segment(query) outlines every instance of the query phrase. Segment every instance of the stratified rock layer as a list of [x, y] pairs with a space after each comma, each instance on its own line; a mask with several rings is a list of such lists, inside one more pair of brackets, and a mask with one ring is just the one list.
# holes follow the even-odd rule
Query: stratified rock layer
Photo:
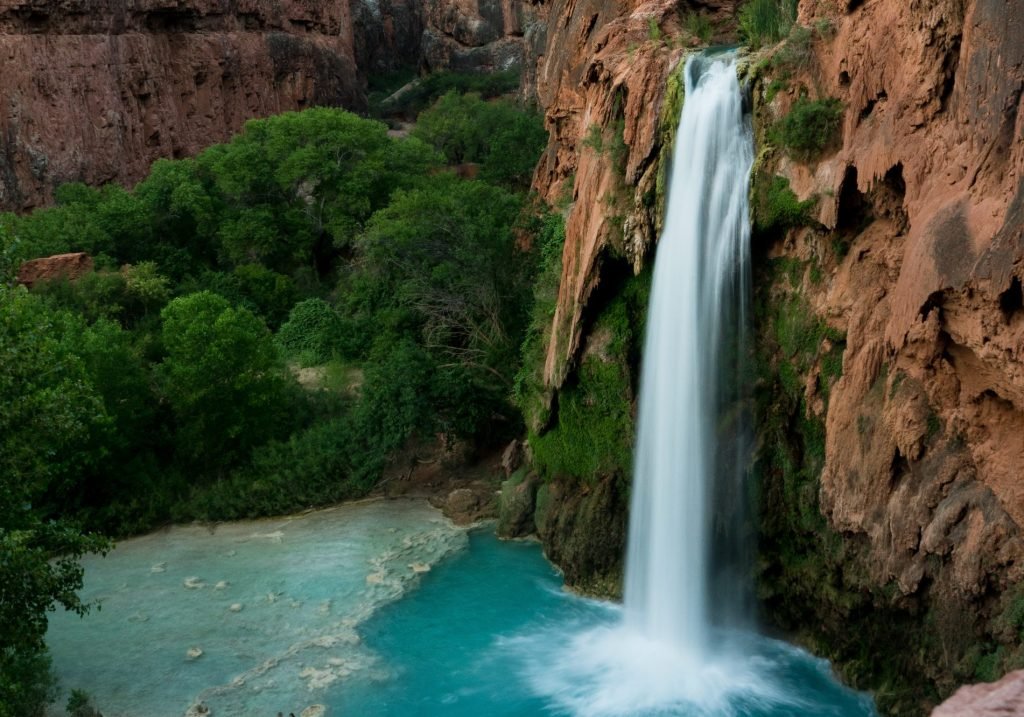
[[[536, 8], [519, 0], [445, 0], [427, 3], [416, 0], [97, 0], [0, 0], [0, 97], [0, 209], [27, 210], [49, 203], [54, 187], [69, 181], [134, 183], [143, 177], [155, 158], [190, 156], [237, 133], [247, 119], [314, 106], [339, 106], [358, 111], [364, 109], [367, 76], [403, 70], [493, 71], [523, 69], [530, 44], [544, 33]], [[526, 87], [533, 88], [532, 73], [527, 72]]]
[[188, 156], [237, 132], [246, 119], [314, 105], [362, 106], [363, 98], [356, 72], [348, 4], [303, 0], [138, 0], [126, 3], [113, 0], [56, 2], [41, 0], [0, 0], [0, 55], [5, 70], [0, 75], [0, 207], [25, 210], [46, 203], [55, 185], [69, 181], [132, 183], [144, 176], [154, 158]]

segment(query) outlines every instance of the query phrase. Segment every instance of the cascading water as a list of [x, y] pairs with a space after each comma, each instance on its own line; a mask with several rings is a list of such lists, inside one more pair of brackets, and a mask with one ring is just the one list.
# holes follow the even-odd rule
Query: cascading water
[[[753, 159], [752, 139], [733, 60], [695, 55], [685, 65], [685, 103], [676, 139], [665, 221], [654, 272], [642, 373], [625, 598], [627, 624], [633, 629], [703, 661], [709, 649], [710, 518], [716, 492], [736, 497], [735, 482], [727, 479], [743, 461], [734, 459], [745, 447], [743, 426], [722, 421], [723, 408], [734, 401], [736, 387], [742, 385], [737, 369], [745, 332], [749, 279], [748, 179]], [[728, 600], [745, 589], [742, 584], [728, 586], [729, 594], [714, 596], [715, 600]], [[730, 491], [713, 490], [719, 477], [733, 484]]]

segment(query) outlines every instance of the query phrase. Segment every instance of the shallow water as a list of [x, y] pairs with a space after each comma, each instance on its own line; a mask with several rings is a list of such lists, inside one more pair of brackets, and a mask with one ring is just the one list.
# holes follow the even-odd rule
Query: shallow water
[[[676, 684], [701, 684], [700, 695], [683, 689], [654, 701], [637, 676], [673, 667], [672, 656], [621, 641], [619, 608], [565, 594], [560, 577], [534, 543], [500, 542], [488, 530], [464, 534], [420, 502], [370, 502], [287, 519], [222, 525], [213, 533], [204, 528], [178, 528], [122, 543], [107, 559], [88, 559], [85, 598], [102, 600], [103, 609], [84, 618], [55, 614], [48, 639], [63, 686], [87, 689], [106, 717], [180, 715], [198, 697], [211, 706], [214, 716], [297, 714], [308, 704], [325, 704], [328, 717], [343, 715], [569, 715], [658, 714], [778, 717], [813, 715], [873, 716], [870, 700], [837, 685], [825, 663], [782, 643], [752, 636], [718, 635], [733, 646], [728, 660], [716, 665], [689, 666]], [[623, 679], [587, 682], [603, 668]], [[621, 656], [610, 664], [589, 664], [610, 654]], [[196, 660], [186, 656], [192, 646], [204, 650]]]

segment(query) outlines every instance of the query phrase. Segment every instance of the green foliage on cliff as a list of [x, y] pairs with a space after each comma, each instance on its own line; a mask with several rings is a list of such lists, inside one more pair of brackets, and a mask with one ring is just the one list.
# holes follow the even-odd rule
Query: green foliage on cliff
[[779, 175], [768, 178], [758, 173], [755, 177], [753, 192], [753, 221], [755, 230], [764, 234], [772, 233], [813, 223], [811, 212], [817, 203], [815, 198], [800, 201], [792, 190], [788, 179]]
[[624, 475], [630, 473], [631, 457], [632, 420], [630, 415], [631, 387], [627, 371], [621, 364], [605, 362], [599, 358], [588, 358], [577, 371], [577, 383], [563, 387], [559, 394], [557, 426], [542, 435], [529, 437], [535, 465], [546, 478], [565, 477], [588, 481], [610, 474]]
[[552, 330], [562, 270], [562, 261], [565, 238], [565, 219], [561, 214], [554, 213], [543, 216], [536, 229], [538, 260], [538, 266], [534, 281], [529, 323], [520, 348], [520, 367], [514, 379], [513, 400], [521, 412], [529, 430], [538, 431], [548, 420], [550, 398], [544, 389], [543, 372], [547, 347]]
[[785, 38], [796, 19], [797, 0], [747, 0], [740, 8], [738, 17], [741, 40], [746, 44], [755, 49], [759, 47], [777, 42]]
[[531, 426], [529, 440], [536, 467], [546, 479], [565, 478], [590, 481], [613, 475], [623, 477], [631, 476], [633, 432], [632, 405], [636, 392], [642, 331], [650, 285], [650, 271], [636, 277], [631, 277], [621, 285], [598, 316], [588, 338], [588, 344], [580, 365], [559, 391], [557, 409], [548, 427]]
[[843, 112], [842, 102], [835, 98], [812, 100], [802, 95], [794, 103], [789, 112], [776, 123], [769, 133], [773, 141], [783, 148], [793, 157], [805, 161], [813, 159], [837, 141], [837, 135], [840, 129]]

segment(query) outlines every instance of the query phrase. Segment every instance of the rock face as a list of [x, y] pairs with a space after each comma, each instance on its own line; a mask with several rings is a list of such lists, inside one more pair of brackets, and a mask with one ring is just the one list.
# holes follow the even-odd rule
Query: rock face
[[48, 281], [61, 278], [71, 280], [76, 279], [93, 270], [94, 266], [92, 258], [84, 253], [79, 252], [56, 255], [32, 260], [25, 262], [19, 267], [17, 279], [20, 284], [30, 287], [40, 281]]
[[[802, 3], [800, 21], [809, 27], [831, 28], [811, 39], [808, 55], [786, 90], [760, 108], [762, 127], [786, 113], [799, 92], [839, 98], [844, 108], [838, 145], [815, 161], [798, 161], [778, 151], [762, 157], [762, 181], [773, 172], [788, 178], [800, 199], [817, 198], [816, 221], [761, 248], [767, 256], [802, 268], [764, 295], [799, 295], [817, 317], [842, 336], [841, 377], [827, 380], [824, 362], [816, 359], [804, 375], [803, 420], [824, 425], [824, 452], [818, 494], [821, 511], [844, 545], [843, 585], [872, 591], [875, 609], [900, 622], [924, 656], [886, 667], [943, 695], [984, 668], [998, 674], [1020, 659], [1015, 602], [1024, 572], [1024, 489], [1019, 478], [1024, 452], [1024, 184], [1024, 17], [1001, 1], [975, 0], [964, 2], [850, 4], [843, 13], [828, 15], [821, 6]], [[755, 92], [765, 98], [771, 70]]]
[[415, 0], [159, 0], [0, 0], [0, 98], [0, 210], [25, 211], [49, 203], [54, 187], [69, 181], [136, 183], [156, 158], [190, 156], [237, 133], [247, 119], [315, 106], [340, 106], [357, 111], [364, 109], [367, 76], [405, 68], [466, 71], [520, 69], [525, 62], [528, 38], [540, 32], [533, 6], [516, 0], [446, 0], [428, 3]]
[[0, 53], [5, 71], [0, 76], [0, 137], [0, 207], [24, 210], [44, 204], [56, 184], [78, 180], [94, 184], [110, 181], [133, 182], [143, 177], [154, 158], [187, 156], [238, 131], [246, 119], [314, 105], [362, 106], [363, 98], [353, 53], [352, 29], [347, 3], [324, 3], [313, 0], [137, 0], [132, 3], [36, 0], [0, 0]]
[[[791, 524], [766, 516], [775, 550], [797, 547], [804, 553], [764, 554], [772, 562], [763, 592], [769, 596], [769, 616], [836, 660], [847, 679], [864, 688], [876, 688], [891, 677], [906, 690], [882, 707], [916, 714], [977, 674], [999, 674], [1021, 658], [1024, 498], [1024, 246], [1024, 14], [1002, 0], [958, 0], [819, 3], [802, 1], [798, 19], [807, 32], [750, 59], [759, 148], [757, 183], [785, 176], [800, 199], [816, 200], [809, 228], [762, 231], [758, 246], [761, 308], [787, 326], [804, 323], [813, 342], [779, 435], [761, 436], [762, 453], [784, 453], [800, 472], [799, 490], [771, 470], [762, 475], [778, 509], [796, 511]], [[602, 289], [613, 272], [645, 264], [657, 230], [660, 156], [667, 142], [665, 110], [673, 108], [671, 79], [689, 39], [672, 9], [657, 2], [616, 4], [578, 0], [570, 11], [556, 0], [546, 7], [549, 28], [537, 62], [537, 89], [553, 137], [535, 175], [535, 188], [551, 201], [569, 203], [561, 282], [543, 369], [548, 408], [531, 428], [540, 431], [557, 420], [558, 391], [574, 378]], [[800, 93], [839, 98], [843, 108], [838, 139], [813, 161], [770, 148], [767, 128], [789, 111]], [[871, 659], [857, 658], [841, 640], [873, 622], [892, 632], [871, 637]], [[553, 546], [553, 533], [540, 530], [551, 556], [572, 563], [566, 575], [587, 575], [583, 560]], [[781, 353], [777, 324], [764, 320], [762, 337]], [[713, 17], [730, 16], [736, 6], [690, 6]], [[773, 366], [796, 362], [796, 354], [775, 354]], [[765, 411], [780, 413], [768, 394]], [[587, 486], [564, 488], [583, 495]]]
[[933, 711], [931, 717], [1008, 717], [1024, 714], [1024, 672], [1020, 670], [1007, 675], [996, 683], [982, 684], [962, 687], [951, 697]]

